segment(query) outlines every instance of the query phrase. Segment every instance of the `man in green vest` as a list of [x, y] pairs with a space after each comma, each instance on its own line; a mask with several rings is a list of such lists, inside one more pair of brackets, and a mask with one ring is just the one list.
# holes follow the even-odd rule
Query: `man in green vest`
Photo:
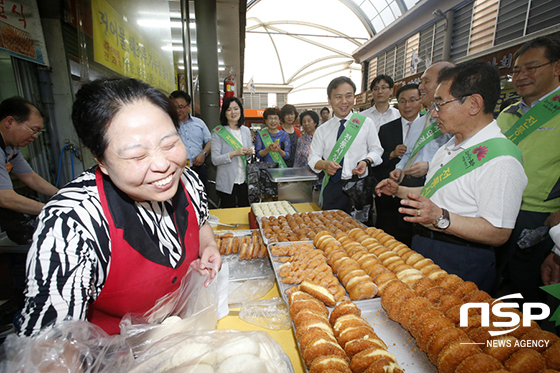
[[435, 94], [432, 115], [443, 132], [455, 135], [436, 152], [430, 164], [425, 186], [416, 188], [400, 186], [393, 180], [387, 179], [380, 182], [376, 188], [378, 195], [382, 193], [402, 198], [400, 212], [409, 215], [405, 220], [416, 224], [416, 234], [412, 240], [412, 249], [432, 260], [447, 272], [476, 283], [480, 289], [488, 291], [492, 285], [495, 275], [495, 259], [494, 248], [505, 243], [508, 239], [514, 226], [521, 202], [521, 197], [527, 181], [521, 161], [521, 151], [502, 134], [493, 117], [493, 111], [500, 94], [500, 78], [496, 68], [486, 63], [472, 60], [453, 67], [442, 69], [438, 76], [438, 84]]
[[[541, 226], [552, 227], [560, 223], [560, 198], [549, 198], [552, 189], [560, 180], [560, 40], [549, 37], [540, 37], [524, 44], [513, 56], [512, 82], [517, 92], [521, 97], [521, 101], [505, 109], [497, 119], [501, 131], [516, 144], [522, 152], [525, 171], [529, 181], [524, 192], [520, 211], [515, 228], [508, 243], [503, 247], [498, 258], [499, 269], [506, 264], [503, 287], [511, 288], [511, 292], [521, 292], [525, 302], [543, 302], [546, 296], [545, 292], [538, 289], [542, 284], [540, 273], [540, 265], [550, 253], [554, 244], [548, 235], [544, 235], [545, 240], [538, 242], [539, 232], [546, 234], [546, 227], [533, 232]], [[538, 239], [528, 239], [531, 234]], [[529, 241], [537, 242], [533, 246]]]

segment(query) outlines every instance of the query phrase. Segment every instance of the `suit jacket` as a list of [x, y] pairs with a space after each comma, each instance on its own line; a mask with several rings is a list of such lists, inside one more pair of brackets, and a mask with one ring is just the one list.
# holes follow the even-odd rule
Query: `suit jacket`
[[389, 177], [389, 173], [394, 170], [396, 165], [401, 159], [397, 157], [390, 159], [390, 153], [394, 150], [397, 145], [403, 144], [402, 122], [400, 117], [382, 126], [379, 131], [379, 139], [384, 151], [382, 155], [383, 164], [372, 168], [373, 175], [380, 181]]

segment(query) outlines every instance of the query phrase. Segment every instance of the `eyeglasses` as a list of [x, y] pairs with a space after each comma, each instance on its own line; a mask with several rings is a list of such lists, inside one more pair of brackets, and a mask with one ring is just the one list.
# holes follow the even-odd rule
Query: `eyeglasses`
[[189, 106], [190, 105], [185, 105], [183, 106], [179, 105], [175, 106], [179, 109], [183, 110], [184, 109], [188, 108]]
[[[440, 103], [432, 102], [432, 104], [434, 108], [435, 111], [438, 112], [440, 111], [441, 107], [447, 104], [452, 102], [461, 100], [464, 101], [464, 99], [465, 99], [471, 96], [472, 95], [467, 95], [457, 98], [453, 99]], [[462, 101], [461, 103], [463, 103]]]
[[419, 98], [416, 99], [412, 98], [408, 100], [399, 100], [398, 103], [400, 105], [406, 105], [407, 103], [414, 104], [414, 103], [419, 101], [421, 99]]
[[530, 75], [534, 74], [538, 68], [557, 62], [558, 61], [551, 61], [540, 65], [534, 66], [525, 67], [520, 69], [513, 69], [511, 72], [511, 77], [518, 76], [521, 74]]
[[43, 131], [41, 130], [34, 130], [29, 127], [26, 125], [20, 122], [17, 122], [32, 132], [33, 135], [38, 135]]
[[372, 88], [372, 91], [386, 90], [390, 88], [389, 86], [385, 85], [381, 86], [376, 86]]

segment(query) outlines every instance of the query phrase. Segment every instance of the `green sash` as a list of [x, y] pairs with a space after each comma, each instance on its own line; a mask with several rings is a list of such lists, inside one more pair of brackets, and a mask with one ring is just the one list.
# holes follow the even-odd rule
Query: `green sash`
[[[272, 140], [269, 133], [267, 129], [266, 129], [259, 131], [259, 134], [265, 147], [267, 147], [271, 145], [272, 144]], [[274, 162], [278, 163], [279, 164], [279, 168], [285, 168], [287, 167], [283, 159], [279, 153], [280, 152], [271, 151], [273, 152], [269, 152], [270, 155]]]
[[[215, 132], [233, 149], [236, 150], [244, 146], [228, 131], [223, 127], [224, 126], [219, 125], [212, 130]], [[247, 163], [245, 155], [240, 155], [240, 156], [245, 167], [246, 168]]]
[[508, 155], [515, 157], [522, 164], [522, 159], [521, 150], [514, 144], [510, 141], [504, 138], [493, 138], [466, 149], [438, 170], [430, 180], [426, 183], [421, 192], [422, 196], [429, 198], [440, 188], [444, 186], [499, 156]]
[[434, 139], [441, 135], [441, 130], [436, 121], [427, 126], [421, 133], [412, 149], [409, 159], [410, 159], [421, 149], [427, 144]]
[[[333, 161], [338, 163], [342, 160], [355, 139], [363, 124], [366, 118], [366, 117], [358, 113], [354, 113], [347, 123], [344, 130], [335, 144], [327, 160], [328, 161]], [[331, 176], [324, 169], [324, 177], [322, 182], [322, 186], [319, 199], [320, 204], [322, 207], [323, 195], [324, 189], [328, 183]]]
[[516, 145], [526, 138], [537, 129], [552, 119], [560, 113], [560, 88], [544, 99], [540, 101], [521, 117], [517, 121], [504, 135]]

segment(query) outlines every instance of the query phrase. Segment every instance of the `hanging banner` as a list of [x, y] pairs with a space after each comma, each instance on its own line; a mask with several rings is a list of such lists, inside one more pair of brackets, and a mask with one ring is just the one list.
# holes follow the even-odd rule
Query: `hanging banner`
[[17, 1], [5, 0], [0, 0], [0, 51], [22, 59], [44, 65], [49, 67], [48, 57], [37, 4], [35, 0], [21, 0]]
[[160, 46], [154, 46], [149, 44], [144, 37], [129, 24], [127, 16], [119, 13], [105, 0], [92, 0], [93, 37], [94, 41], [94, 60], [99, 63], [125, 76], [142, 80], [167, 92], [173, 92], [176, 88], [175, 77], [174, 73], [172, 55], [166, 55]]

